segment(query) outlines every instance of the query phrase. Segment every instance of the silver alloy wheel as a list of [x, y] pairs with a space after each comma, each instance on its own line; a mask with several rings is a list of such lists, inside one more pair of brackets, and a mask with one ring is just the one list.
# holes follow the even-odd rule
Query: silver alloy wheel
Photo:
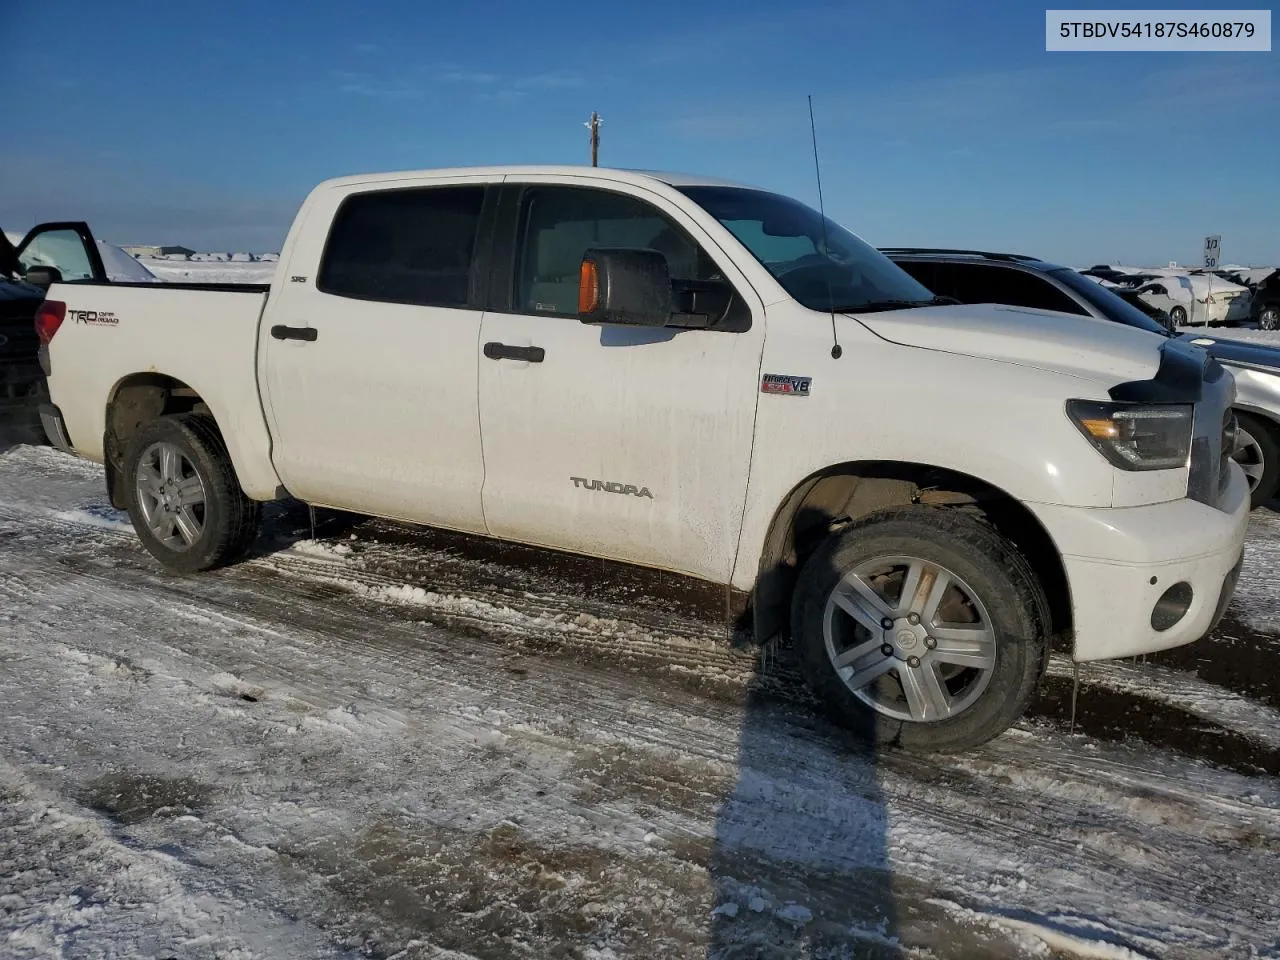
[[905, 721], [932, 722], [954, 717], [973, 705], [987, 688], [995, 669], [996, 635], [981, 597], [956, 574], [937, 564], [915, 557], [889, 556], [866, 561], [847, 573], [828, 597], [823, 620], [824, 641], [832, 667], [856, 697], [881, 714]]
[[1268, 306], [1262, 312], [1259, 319], [1259, 325], [1262, 330], [1273, 330], [1280, 329], [1280, 307]]
[[1247, 478], [1250, 492], [1254, 492], [1263, 478], [1266, 467], [1265, 458], [1261, 446], [1255, 438], [1242, 426], [1237, 425], [1237, 445], [1233, 457], [1243, 470]]
[[154, 536], [167, 548], [180, 552], [189, 549], [200, 537], [204, 530], [206, 495], [202, 480], [189, 459], [177, 445], [163, 441], [154, 443], [145, 449], [138, 463], [135, 479], [137, 500], [145, 524]]

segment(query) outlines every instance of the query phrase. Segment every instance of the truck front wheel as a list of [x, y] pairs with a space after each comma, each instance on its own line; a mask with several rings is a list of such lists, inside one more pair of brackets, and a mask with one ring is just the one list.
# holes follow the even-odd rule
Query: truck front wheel
[[259, 507], [242, 493], [224, 444], [211, 418], [200, 415], [163, 416], [141, 426], [130, 442], [124, 461], [124, 488], [128, 512], [142, 544], [166, 569], [179, 573], [193, 573], [236, 561], [248, 551], [258, 533]]
[[792, 602], [792, 634], [806, 679], [837, 719], [876, 743], [937, 752], [968, 749], [998, 736], [1022, 715], [1043, 673], [1047, 654], [1047, 603], [1027, 563], [1013, 545], [980, 519], [954, 510], [918, 506], [881, 511], [855, 522], [827, 540], [803, 566]]

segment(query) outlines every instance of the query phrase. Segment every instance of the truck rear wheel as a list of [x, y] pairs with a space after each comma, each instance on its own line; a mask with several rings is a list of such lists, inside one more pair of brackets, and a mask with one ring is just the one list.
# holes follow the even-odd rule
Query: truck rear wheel
[[915, 750], [941, 752], [969, 749], [999, 735], [1022, 715], [1044, 671], [1048, 649], [1046, 600], [1027, 563], [1015, 547], [980, 519], [954, 510], [917, 506], [882, 511], [857, 521], [827, 540], [803, 566], [792, 603], [792, 634], [806, 678], [836, 719], [879, 744], [892, 744]]
[[144, 546], [166, 569], [179, 573], [195, 573], [239, 560], [254, 542], [258, 533], [259, 506], [242, 493], [223, 442], [211, 418], [200, 415], [163, 416], [141, 426], [130, 442], [124, 461], [124, 486], [127, 508], [136, 531]]

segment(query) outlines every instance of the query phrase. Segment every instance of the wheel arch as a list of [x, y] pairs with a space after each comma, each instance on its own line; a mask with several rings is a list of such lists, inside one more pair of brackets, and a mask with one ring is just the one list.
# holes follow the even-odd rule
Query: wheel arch
[[122, 485], [124, 456], [130, 440], [145, 423], [162, 416], [196, 412], [208, 415], [221, 437], [221, 428], [216, 415], [200, 392], [181, 379], [154, 371], [134, 372], [121, 378], [109, 390], [106, 405], [103, 444], [103, 459], [110, 501], [118, 509], [126, 508]]
[[959, 471], [916, 462], [882, 461], [856, 461], [832, 465], [814, 472], [793, 486], [776, 508], [763, 542], [755, 583], [749, 594], [750, 619], [757, 642], [766, 642], [789, 630], [790, 603], [800, 567], [822, 540], [848, 523], [882, 509], [918, 503], [944, 509], [963, 509], [978, 513], [1022, 552], [1035, 574], [1048, 601], [1052, 622], [1049, 629], [1054, 636], [1070, 635], [1073, 625], [1070, 589], [1061, 555], [1047, 530], [1026, 506], [1002, 489], [982, 479]]

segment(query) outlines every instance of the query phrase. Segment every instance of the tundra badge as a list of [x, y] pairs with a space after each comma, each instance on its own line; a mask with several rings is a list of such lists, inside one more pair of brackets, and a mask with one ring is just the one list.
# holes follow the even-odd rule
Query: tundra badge
[[608, 493], [628, 495], [643, 498], [654, 499], [648, 487], [628, 484], [576, 477], [570, 478], [576, 488], [595, 490]]

